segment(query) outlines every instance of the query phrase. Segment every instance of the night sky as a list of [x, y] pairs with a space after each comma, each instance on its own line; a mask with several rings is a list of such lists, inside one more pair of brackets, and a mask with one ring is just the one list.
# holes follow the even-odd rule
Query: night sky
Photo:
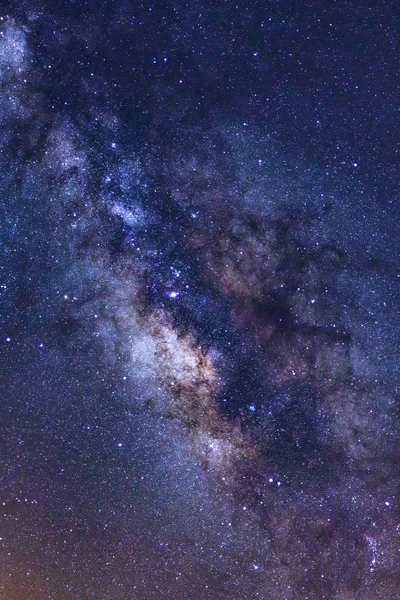
[[281, 0], [251, 1], [17, 0], [0, 5], [0, 484], [0, 600], [400, 600], [400, 310], [400, 5], [397, 1]]

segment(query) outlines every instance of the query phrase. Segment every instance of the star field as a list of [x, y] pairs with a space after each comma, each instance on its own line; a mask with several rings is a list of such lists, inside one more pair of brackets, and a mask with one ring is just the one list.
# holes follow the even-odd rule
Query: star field
[[2, 4], [0, 15], [0, 225], [1, 479], [0, 516], [0, 600], [10, 600], [396, 600], [400, 600], [399, 428], [400, 234], [398, 159], [400, 147], [398, 120], [399, 64], [398, 6], [394, 3], [256, 2], [103, 2], [27, 0]]

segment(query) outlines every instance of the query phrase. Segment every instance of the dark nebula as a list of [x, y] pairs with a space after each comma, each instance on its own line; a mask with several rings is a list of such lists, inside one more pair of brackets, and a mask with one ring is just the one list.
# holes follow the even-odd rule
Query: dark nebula
[[398, 89], [400, 44], [397, 3], [325, 2], [170, 2], [26, 0], [2, 3], [0, 15], [0, 159], [1, 437], [0, 600], [400, 600], [399, 425], [400, 242]]

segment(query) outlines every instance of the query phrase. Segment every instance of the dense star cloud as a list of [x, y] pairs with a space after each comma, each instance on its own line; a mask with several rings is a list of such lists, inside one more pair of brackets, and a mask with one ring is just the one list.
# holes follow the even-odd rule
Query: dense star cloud
[[1, 350], [2, 354], [0, 600], [147, 600], [158, 598], [225, 600], [396, 600], [400, 598], [399, 429], [399, 310], [400, 291], [398, 185], [397, 80], [395, 6], [370, 7], [353, 3], [327, 9], [325, 3], [187, 4], [119, 2], [8, 2], [0, 16], [1, 221], [0, 242]]

